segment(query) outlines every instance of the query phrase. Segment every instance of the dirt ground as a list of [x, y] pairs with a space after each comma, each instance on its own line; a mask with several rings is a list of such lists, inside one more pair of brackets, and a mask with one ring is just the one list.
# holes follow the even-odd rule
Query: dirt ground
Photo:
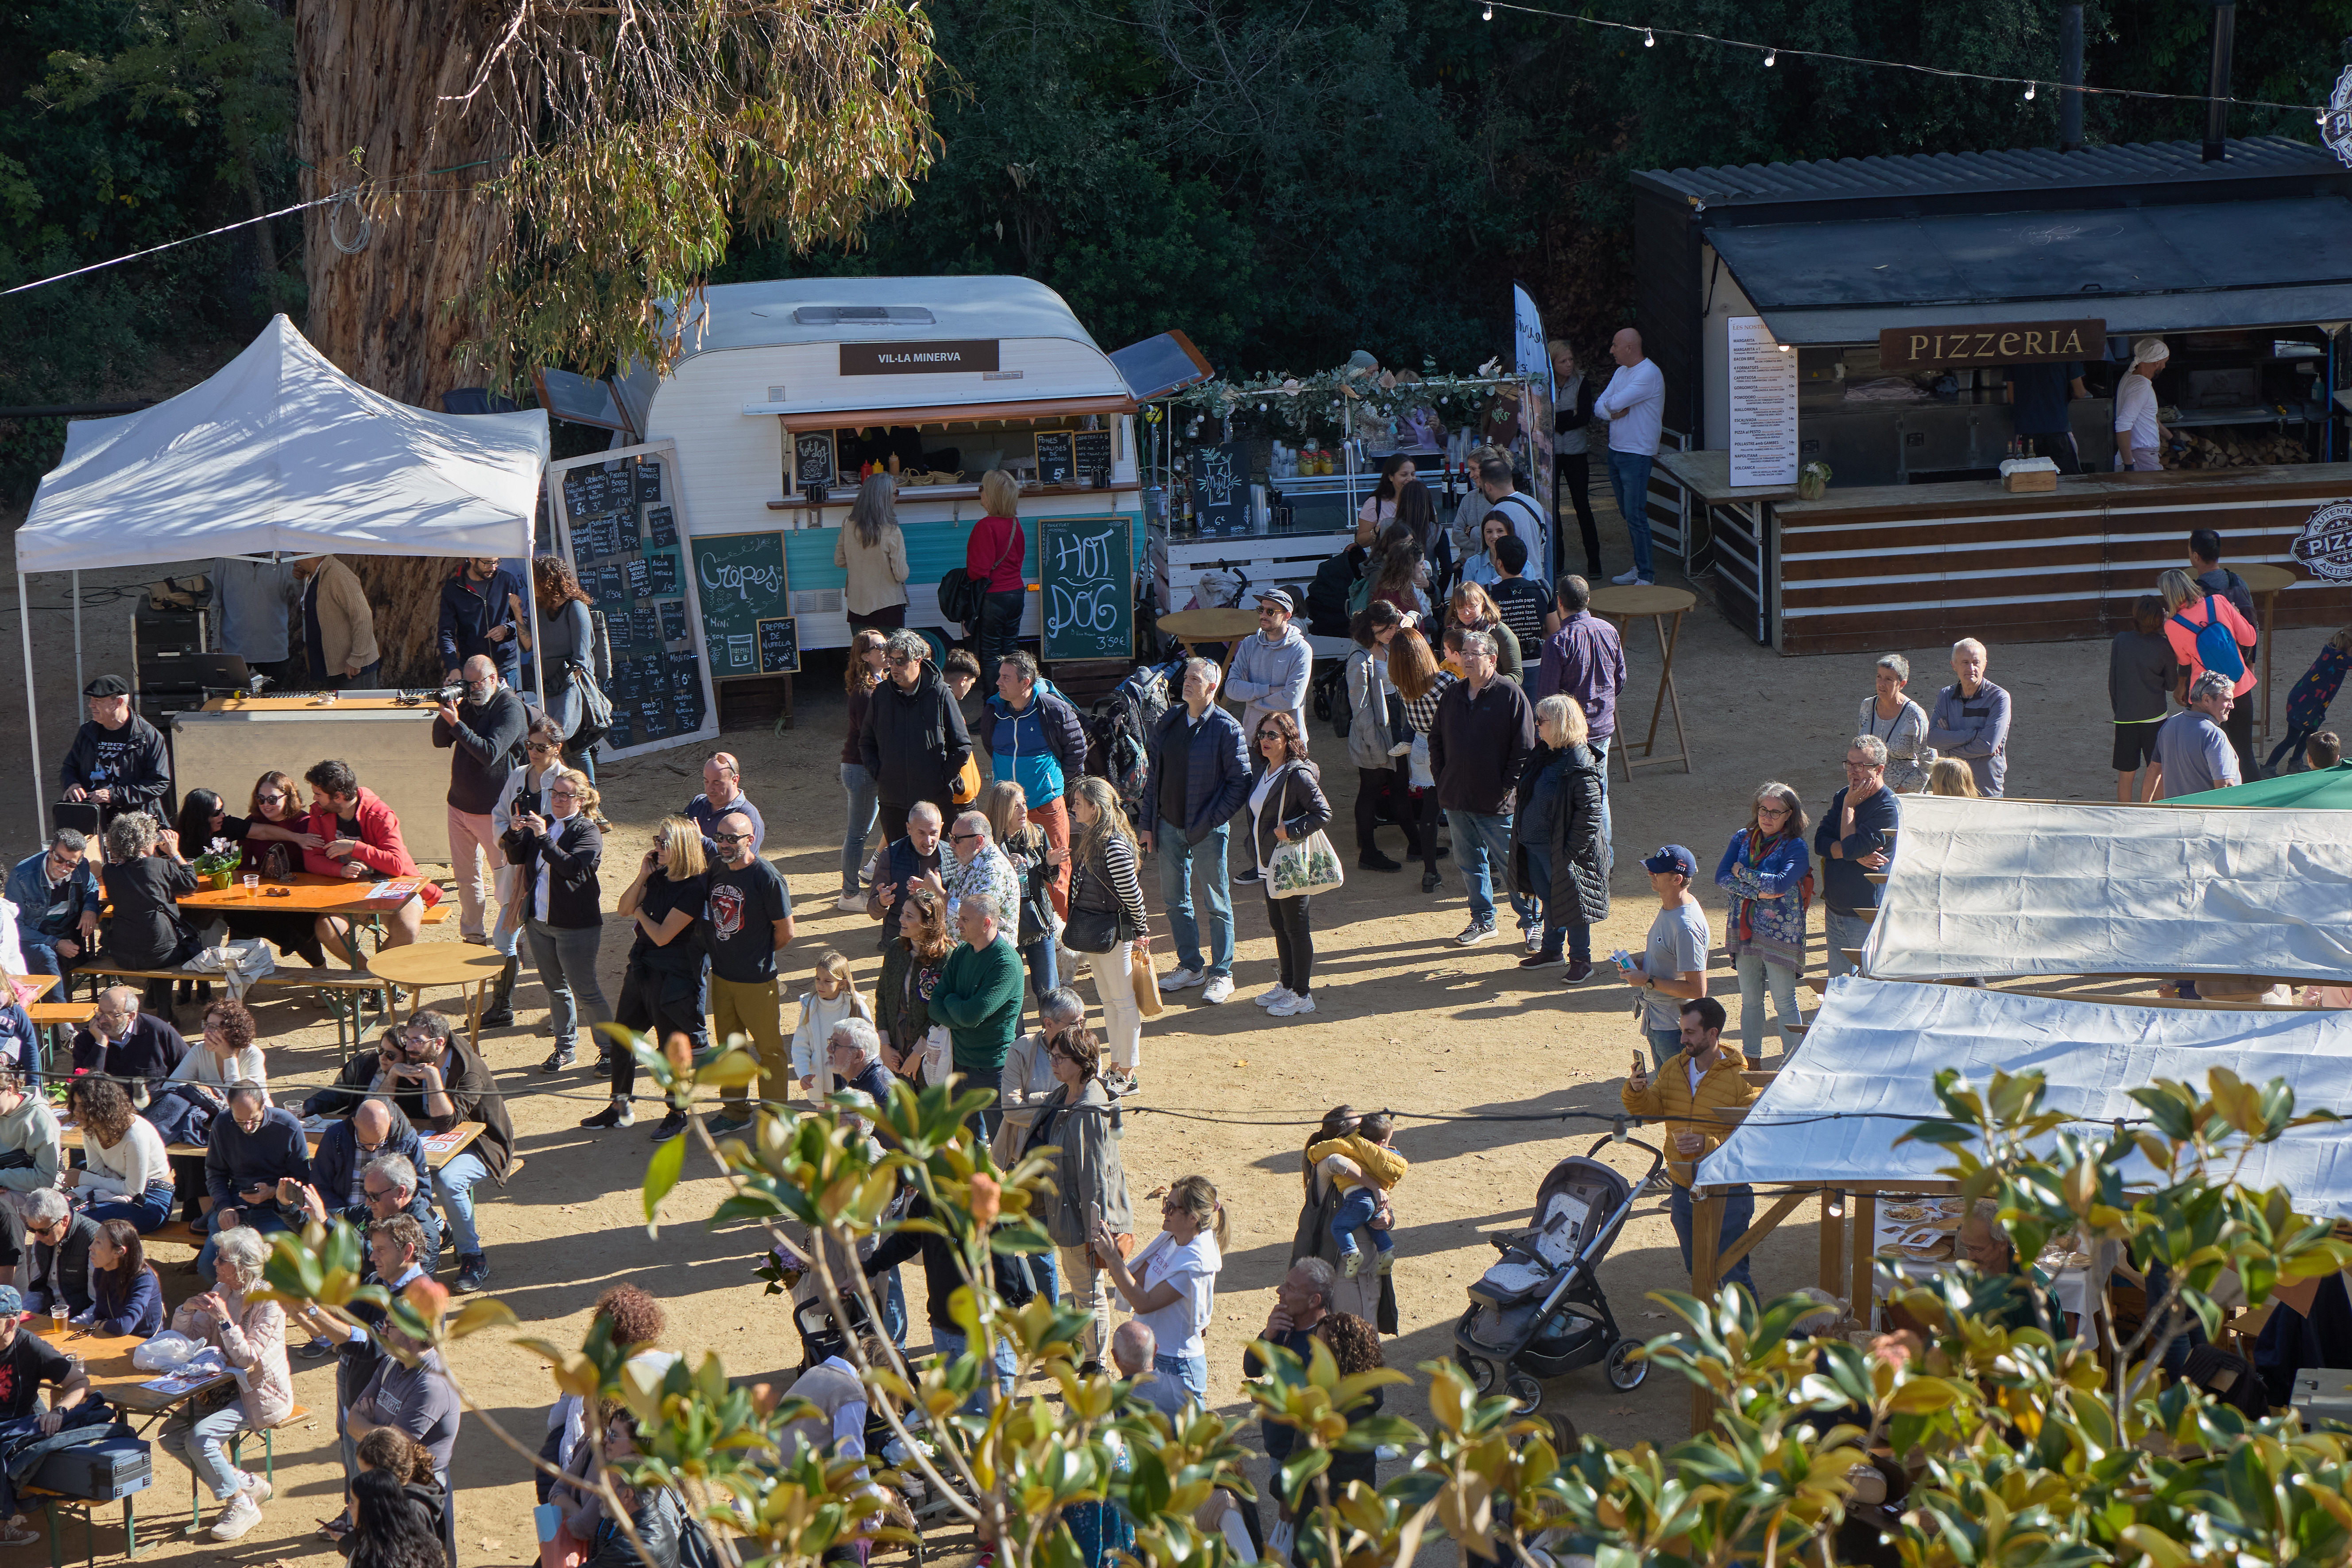
[[[1214, 1403], [1238, 1411], [1241, 1354], [1269, 1312], [1298, 1212], [1300, 1147], [1308, 1125], [1336, 1101], [1402, 1113], [1399, 1146], [1414, 1166], [1396, 1192], [1401, 1335], [1386, 1345], [1390, 1364], [1408, 1369], [1447, 1354], [1466, 1287], [1494, 1257], [1485, 1237], [1526, 1225], [1541, 1175], [1606, 1130], [1588, 1122], [1475, 1119], [1611, 1112], [1637, 1031], [1624, 988], [1595, 980], [1570, 991], [1553, 970], [1521, 975], [1516, 940], [1455, 946], [1465, 915], [1460, 875], [1449, 860], [1439, 893], [1421, 894], [1418, 874], [1354, 871], [1345, 889], [1315, 900], [1317, 1015], [1273, 1021], [1245, 999], [1273, 983], [1273, 948], [1261, 894], [1237, 896], [1237, 996], [1216, 1009], [1185, 992], [1144, 1030], [1141, 1096], [1124, 1139], [1129, 1182], [1137, 1199], [1181, 1175], [1206, 1173], [1226, 1195], [1234, 1227], [1208, 1342]], [[541, 1075], [543, 996], [527, 970], [513, 1027], [488, 1037], [530, 1166], [512, 1191], [485, 1197], [478, 1214], [494, 1271], [489, 1286], [540, 1335], [577, 1342], [597, 1292], [625, 1279], [646, 1286], [668, 1304], [670, 1349], [721, 1357], [730, 1375], [764, 1377], [798, 1364], [797, 1343], [783, 1311], [750, 1275], [760, 1249], [751, 1232], [703, 1227], [721, 1184], [690, 1166], [656, 1238], [646, 1228], [635, 1186], [651, 1146], [646, 1127], [596, 1134], [576, 1124], [604, 1101], [585, 1071]], [[1685, 843], [1709, 870], [1764, 779], [1788, 780], [1817, 814], [1834, 789], [1858, 703], [1871, 691], [1871, 656], [1784, 659], [1735, 634], [1704, 596], [1685, 627], [1675, 673], [1693, 768], [1651, 768], [1612, 785], [1618, 863], [1614, 906], [1593, 947], [1640, 949], [1654, 907], [1636, 861], [1663, 841]], [[815, 677], [801, 685], [797, 728], [726, 736], [770, 827], [766, 852], [786, 873], [802, 912], [788, 978], [796, 997], [818, 952], [840, 947], [868, 988], [878, 971], [876, 925], [834, 908], [843, 809], [836, 771], [844, 708], [838, 686]], [[533, 1559], [529, 1468], [488, 1430], [491, 1420], [535, 1448], [552, 1391], [539, 1355], [487, 1334], [458, 1347], [453, 1367], [472, 1404], [457, 1449], [461, 1557], [467, 1565]], [[1990, 674], [2016, 697], [2010, 793], [2047, 799], [2112, 799], [2105, 647], [2077, 643], [1992, 647]], [[297, 1362], [297, 1396], [311, 1414], [279, 1436], [277, 1498], [254, 1532], [231, 1547], [179, 1542], [188, 1480], [166, 1455], [141, 1514], [171, 1531], [164, 1552], [232, 1563], [331, 1562], [310, 1521], [340, 1507], [331, 1363]], [[606, 767], [609, 900], [660, 818], [698, 789], [698, 755], [680, 751]], [[1677, 1438], [1686, 1428], [1685, 1388], [1659, 1375], [1631, 1395], [1611, 1391], [1596, 1367], [1549, 1385], [1546, 1404], [1607, 1441]], [[1667, 1327], [1647, 1291], [1685, 1283], [1660, 1196], [1644, 1200], [1601, 1274], [1626, 1332], [1643, 1336]], [[257, 1009], [281, 1099], [328, 1080], [337, 1062], [331, 1026], [308, 1003], [273, 998]], [[34, 621], [48, 768], [73, 705], [70, 622], [51, 609]], [[1809, 1284], [1817, 1259], [1814, 1226], [1800, 1215], [1757, 1250], [1754, 1271], [1767, 1292]], [[1632, 674], [1622, 732], [1641, 733], [1658, 681], [1658, 649], [1646, 625], [1628, 638]], [[1, 840], [13, 861], [38, 841], [19, 751]], [[121, 659], [126, 604], [88, 617], [86, 661], [92, 674]], [[1319, 724], [1310, 736], [1343, 824], [1354, 790], [1342, 744]], [[2273, 658], [2279, 704], [2325, 637], [2316, 631], [2281, 632]], [[1908, 647], [1923, 704], [1948, 677], [1945, 647]], [[606, 995], [616, 996], [625, 942], [615, 930], [602, 956]], [[195, 1287], [169, 1247], [157, 1249], [173, 1301]], [[85, 591], [153, 580], [163, 568], [85, 576]], [[925, 1342], [919, 1270], [905, 1270], [916, 1346]], [[1737, 984], [1718, 956], [1711, 988], [1738, 1014]], [[1626, 559], [1622, 527], [1602, 505], [1610, 563]], [[1163, 970], [1171, 964], [1150, 873], [1145, 877]], [[1719, 943], [1724, 904], [1711, 884], [1701, 891]], [[1424, 1401], [1408, 1389], [1389, 1408], [1423, 1420]], [[5, 635], [7, 681], [21, 685], [16, 636]], [[312, 758], [255, 758], [299, 774]], [[41, 602], [60, 605], [60, 583], [41, 582]], [[0, 1560], [38, 1560], [32, 1546]]]

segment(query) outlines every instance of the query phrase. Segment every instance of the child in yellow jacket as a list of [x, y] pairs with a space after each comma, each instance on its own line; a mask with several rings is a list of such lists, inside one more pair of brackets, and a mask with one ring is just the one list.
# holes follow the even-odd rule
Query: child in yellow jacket
[[[1385, 1194], [1408, 1171], [1408, 1162], [1389, 1145], [1394, 1131], [1393, 1116], [1383, 1111], [1364, 1115], [1353, 1134], [1323, 1139], [1310, 1145], [1306, 1152], [1311, 1167], [1336, 1155], [1354, 1163], [1361, 1176], [1336, 1170], [1330, 1174], [1334, 1185], [1344, 1196], [1330, 1222], [1330, 1232], [1340, 1254], [1342, 1277], [1354, 1278], [1363, 1262], [1354, 1232], [1369, 1225], [1386, 1206]], [[1394, 1243], [1389, 1228], [1372, 1229], [1381, 1272], [1389, 1272]]]

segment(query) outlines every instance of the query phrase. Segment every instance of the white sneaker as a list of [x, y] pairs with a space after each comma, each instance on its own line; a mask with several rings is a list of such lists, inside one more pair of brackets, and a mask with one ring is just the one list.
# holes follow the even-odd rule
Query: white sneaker
[[844, 894], [837, 898], [836, 906], [842, 912], [863, 913], [866, 906], [866, 900], [863, 895], [852, 894]]
[[1190, 968], [1179, 968], [1161, 977], [1159, 982], [1160, 989], [1164, 992], [1187, 989], [1202, 984], [1205, 977], [1202, 971]]
[[257, 1504], [270, 1501], [274, 1495], [274, 1486], [270, 1480], [249, 1472], [240, 1472], [240, 1484], [243, 1491]]
[[1639, 568], [1630, 568], [1627, 571], [1612, 579], [1612, 581], [1619, 585], [1633, 585], [1640, 580]]
[[1292, 1017], [1311, 1014], [1317, 1009], [1312, 994], [1306, 996], [1290, 996], [1287, 999], [1272, 1004], [1267, 1009], [1271, 1017]]
[[1362, 1261], [1361, 1249], [1343, 1254], [1340, 1270], [1341, 1278], [1353, 1280], [1360, 1271]]
[[1542, 953], [1543, 947], [1543, 931], [1541, 926], [1527, 928], [1523, 933], [1525, 950], [1531, 955]]
[[1273, 988], [1253, 998], [1257, 1005], [1270, 1009], [1284, 1002], [1295, 998], [1286, 987], [1278, 984]]
[[262, 1516], [260, 1508], [249, 1493], [240, 1491], [223, 1509], [208, 1535], [215, 1541], [227, 1542], [238, 1539], [260, 1522]]
[[1207, 977], [1202, 999], [1204, 1003], [1213, 1005], [1223, 1003], [1232, 997], [1234, 988], [1229, 976], [1218, 975]]

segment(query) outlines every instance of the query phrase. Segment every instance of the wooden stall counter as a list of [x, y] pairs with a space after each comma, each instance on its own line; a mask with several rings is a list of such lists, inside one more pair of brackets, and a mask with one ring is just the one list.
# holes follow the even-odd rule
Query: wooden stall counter
[[[2105, 637], [2127, 624], [2135, 600], [2155, 591], [2163, 570], [2186, 565], [2186, 538], [2196, 528], [2214, 528], [2223, 539], [2225, 565], [2240, 570], [2262, 562], [2292, 569], [2294, 546], [2315, 512], [2332, 502], [2352, 499], [2352, 465], [2321, 465], [2062, 476], [2052, 492], [2008, 493], [1996, 481], [1832, 488], [1818, 499], [1768, 502], [1771, 643], [1783, 653], [1877, 652], [1969, 637], [2023, 642]], [[2278, 594], [2272, 621], [2281, 626], [2336, 625], [2352, 619], [2352, 587], [2303, 580]]]

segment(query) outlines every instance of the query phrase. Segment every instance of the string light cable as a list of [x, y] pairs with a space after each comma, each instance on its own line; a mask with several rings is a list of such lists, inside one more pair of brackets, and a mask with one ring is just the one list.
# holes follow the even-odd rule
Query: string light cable
[[[1642, 35], [1645, 47], [1654, 47], [1659, 37], [1688, 39], [1762, 55], [1765, 66], [1775, 66], [1779, 55], [1834, 63], [1887, 68], [1958, 80], [1975, 81], [2024, 89], [2023, 97], [2033, 99], [2039, 78], [1988, 74], [1739, 39], [1651, 24], [1620, 22], [1507, 0], [1478, 0], [1488, 20], [1497, 9]], [[2204, 104], [2217, 101], [2233, 107], [2296, 110], [2313, 115], [2318, 123], [2326, 124], [2326, 111], [2323, 106], [2237, 98], [2210, 99], [2206, 95], [2081, 85], [2060, 89], [2112, 98]]]

